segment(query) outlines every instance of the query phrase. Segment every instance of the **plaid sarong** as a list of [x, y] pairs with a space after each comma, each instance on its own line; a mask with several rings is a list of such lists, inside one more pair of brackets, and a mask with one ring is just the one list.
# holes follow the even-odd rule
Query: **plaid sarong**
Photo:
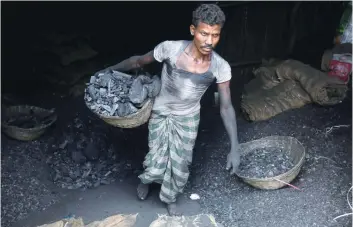
[[149, 151], [145, 158], [144, 164], [145, 170], [139, 177], [144, 184], [148, 184], [154, 182], [162, 184], [159, 196], [161, 200], [166, 203], [171, 203], [176, 201], [176, 196], [182, 192], [188, 180], [189, 174], [189, 165], [191, 164], [194, 145], [197, 135], [200, 118], [199, 110], [195, 113], [187, 116], [180, 116], [170, 115], [166, 116], [157, 112], [152, 112], [152, 113], [149, 123]]

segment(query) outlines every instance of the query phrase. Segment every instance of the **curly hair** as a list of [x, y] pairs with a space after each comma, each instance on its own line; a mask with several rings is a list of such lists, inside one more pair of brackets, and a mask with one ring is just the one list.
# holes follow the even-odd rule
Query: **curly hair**
[[196, 27], [201, 22], [212, 26], [218, 24], [216, 25], [221, 25], [222, 28], [226, 20], [224, 12], [222, 11], [218, 5], [214, 4], [201, 4], [200, 6], [196, 8], [196, 9], [193, 13], [192, 24]]

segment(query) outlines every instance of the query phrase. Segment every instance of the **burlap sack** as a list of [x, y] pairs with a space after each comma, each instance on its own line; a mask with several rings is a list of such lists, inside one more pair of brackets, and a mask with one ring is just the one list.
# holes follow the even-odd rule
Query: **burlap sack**
[[222, 227], [224, 226], [216, 222], [214, 217], [212, 215], [200, 214], [201, 215], [189, 216], [183, 216], [179, 217], [173, 216], [174, 217], [170, 216], [162, 215], [164, 216], [159, 216], [157, 220], [153, 221], [149, 227]]
[[271, 88], [276, 86], [280, 83], [282, 82], [278, 76], [277, 77], [276, 70], [277, 66], [283, 61], [275, 59], [272, 58], [267, 61], [263, 59], [262, 62], [262, 66], [254, 70], [253, 73], [256, 77], [253, 83], [252, 80], [247, 86], [246, 84], [245, 90], [250, 93], [254, 91], [259, 88], [259, 86], [264, 89], [271, 89]]
[[137, 214], [129, 215], [122, 215], [118, 214], [120, 215], [114, 215], [109, 217], [105, 219], [100, 221], [96, 221], [89, 224], [84, 227], [134, 227], [136, 222]]
[[325, 72], [329, 71], [330, 61], [331, 61], [333, 57], [333, 53], [331, 49], [327, 49], [329, 50], [325, 50], [322, 57], [321, 64], [321, 70], [325, 71]]
[[275, 87], [269, 90], [265, 90], [261, 89], [254, 95], [247, 96], [243, 96], [241, 107], [247, 119], [253, 121], [257, 121], [266, 120], [280, 113], [290, 109], [299, 108], [311, 102], [309, 95], [302, 89], [299, 83], [291, 80], [287, 80]]
[[76, 218], [78, 219], [72, 218], [68, 219], [64, 219], [53, 223], [47, 224], [45, 224], [37, 227], [84, 227], [84, 224], [82, 218]]
[[104, 220], [96, 221], [93, 222], [87, 225], [84, 225], [82, 218], [80, 218], [74, 219], [76, 218], [65, 219], [58, 221], [54, 223], [42, 225], [37, 227], [133, 227], [135, 226], [137, 214], [129, 215], [123, 215], [117, 214], [119, 215], [115, 215], [105, 218]]
[[276, 67], [276, 72], [280, 80], [293, 80], [298, 82], [301, 86], [311, 97], [312, 101], [320, 105], [332, 105], [340, 103], [346, 96], [347, 88], [344, 82], [335, 77], [328, 76], [328, 74], [314, 68], [299, 61], [293, 60], [286, 60]]
[[339, 103], [346, 97], [346, 93], [348, 89], [344, 82], [335, 77], [331, 77], [327, 74], [301, 62], [294, 60], [287, 60], [261, 67], [254, 72], [257, 74], [256, 78], [245, 86], [241, 106], [243, 111], [248, 119], [252, 121], [266, 120], [284, 111], [295, 108], [299, 108], [311, 102], [314, 102], [321, 105], [333, 105]]

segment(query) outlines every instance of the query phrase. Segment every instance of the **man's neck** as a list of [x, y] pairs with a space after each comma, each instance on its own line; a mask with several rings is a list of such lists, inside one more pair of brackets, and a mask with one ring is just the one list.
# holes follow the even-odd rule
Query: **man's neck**
[[187, 54], [194, 58], [195, 60], [202, 61], [210, 61], [211, 57], [211, 53], [207, 55], [204, 55], [201, 53], [200, 52], [195, 45], [193, 41], [192, 41], [189, 46], [188, 51], [187, 49]]

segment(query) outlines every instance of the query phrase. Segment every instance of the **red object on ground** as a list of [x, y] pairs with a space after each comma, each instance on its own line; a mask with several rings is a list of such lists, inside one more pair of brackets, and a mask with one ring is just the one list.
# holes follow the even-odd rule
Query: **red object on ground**
[[334, 56], [330, 63], [330, 70], [328, 73], [329, 76], [339, 77], [338, 78], [346, 83], [348, 83], [352, 70], [352, 62], [347, 59], [343, 58], [345, 57], [341, 55], [342, 56]]

